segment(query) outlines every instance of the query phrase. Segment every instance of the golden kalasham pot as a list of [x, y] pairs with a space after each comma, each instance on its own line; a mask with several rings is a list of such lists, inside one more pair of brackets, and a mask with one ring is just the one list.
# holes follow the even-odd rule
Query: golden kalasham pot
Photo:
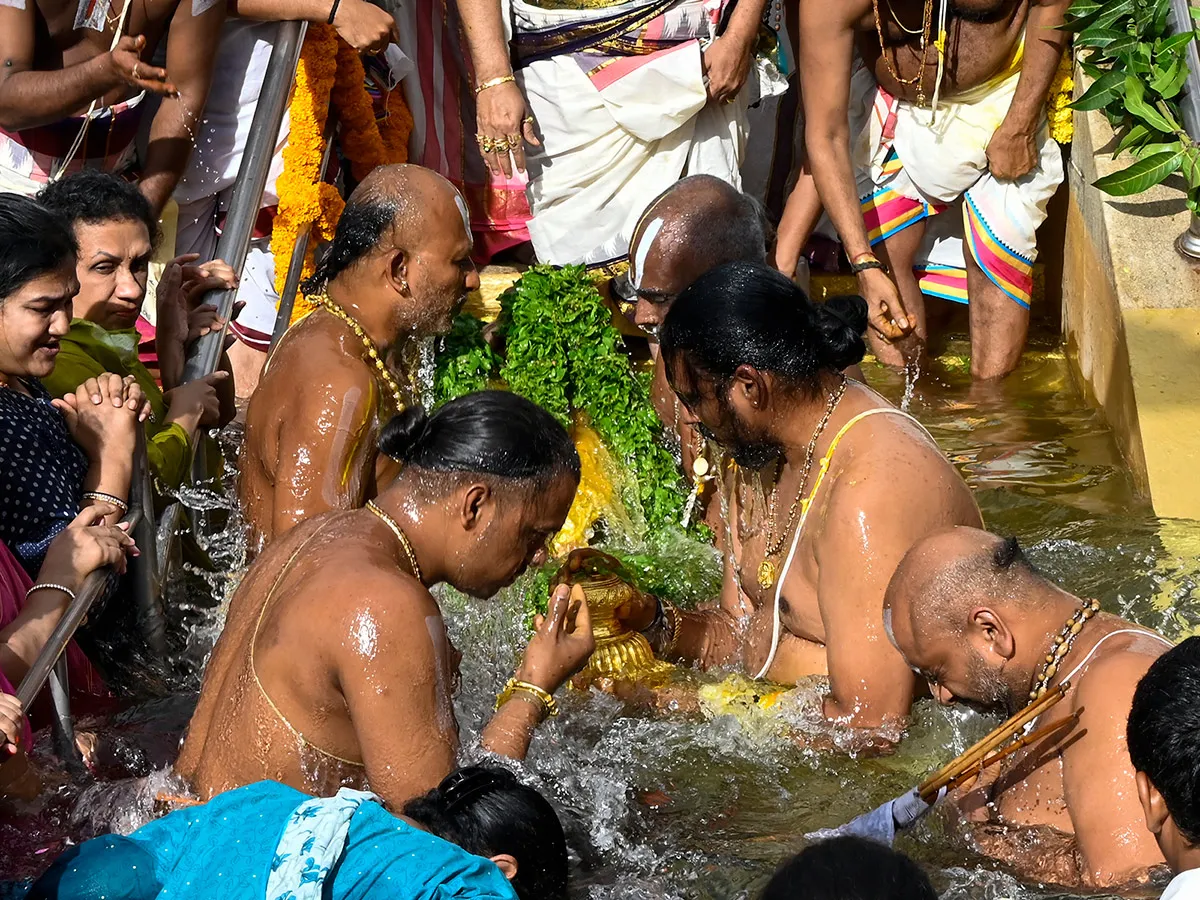
[[551, 589], [563, 584], [571, 585], [573, 597], [581, 592], [587, 601], [597, 647], [585, 667], [571, 683], [576, 687], [585, 688], [599, 681], [633, 681], [649, 685], [665, 683], [675, 666], [656, 659], [648, 641], [640, 633], [628, 630], [616, 618], [616, 611], [638, 593], [632, 578], [617, 558], [589, 548], [581, 548], [571, 553], [552, 581]]

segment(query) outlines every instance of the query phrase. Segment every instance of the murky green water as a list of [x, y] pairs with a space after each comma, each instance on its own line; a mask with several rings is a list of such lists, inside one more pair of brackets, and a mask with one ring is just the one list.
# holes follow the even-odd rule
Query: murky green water
[[[980, 736], [989, 724], [964, 711], [941, 709], [928, 700], [918, 705], [909, 735], [895, 757], [868, 760], [804, 751], [785, 738], [756, 734], [731, 716], [707, 719], [660, 717], [628, 709], [605, 695], [567, 696], [563, 717], [545, 724], [533, 744], [529, 764], [565, 809], [574, 811], [575, 846], [582, 848], [577, 894], [594, 898], [753, 898], [782, 859], [804, 847], [804, 833], [841, 823], [902, 791]], [[1189, 522], [1159, 522], [1135, 495], [1110, 433], [1096, 413], [1087, 408], [1060, 351], [1049, 341], [1030, 350], [1017, 373], [995, 392], [973, 390], [962, 355], [967, 347], [958, 341], [919, 378], [908, 408], [928, 427], [974, 489], [990, 529], [1019, 536], [1035, 562], [1074, 593], [1099, 597], [1106, 608], [1177, 637], [1200, 624], [1200, 612], [1191, 601], [1200, 575], [1200, 525]], [[488, 715], [488, 701], [516, 658], [521, 637], [519, 599], [511, 596], [480, 604], [446, 601], [458, 645], [466, 651], [460, 721], [472, 730]], [[1056, 893], [1021, 884], [969, 850], [954, 830], [931, 816], [899, 845], [931, 867], [938, 890], [947, 898], [1051, 897]], [[897, 403], [905, 396], [904, 378], [877, 367], [867, 367], [868, 381]]]
[[[881, 760], [801, 750], [794, 742], [728, 717], [664, 717], [633, 710], [604, 695], [567, 694], [562, 716], [538, 730], [528, 767], [564, 813], [576, 862], [573, 894], [594, 899], [687, 898], [720, 900], [755, 897], [780, 860], [804, 847], [804, 833], [843, 822], [904, 790], [980, 736], [989, 724], [965, 712], [919, 703], [908, 737], [897, 754]], [[1099, 597], [1107, 609], [1179, 637], [1200, 625], [1193, 597], [1200, 574], [1200, 525], [1155, 520], [1133, 491], [1108, 429], [1084, 403], [1054, 342], [1035, 343], [1016, 374], [992, 393], [972, 389], [959, 342], [919, 377], [908, 408], [925, 423], [973, 487], [991, 529], [1020, 537], [1036, 563], [1076, 594]], [[459, 717], [468, 746], [491, 711], [492, 698], [514, 666], [525, 636], [520, 595], [512, 591], [488, 602], [445, 601], [453, 638], [465, 655]], [[939, 891], [948, 900], [1054, 897], [1054, 893], [1021, 884], [974, 854], [933, 815], [899, 844], [930, 868]], [[33, 843], [49, 847], [65, 831], [80, 837], [98, 827], [133, 828], [157, 787], [140, 786], [135, 804], [125, 790], [60, 788], [49, 824]], [[190, 699], [148, 705], [123, 718], [136, 731], [182, 726]], [[903, 377], [868, 366], [868, 381], [898, 403], [906, 394]], [[197, 659], [216, 631], [201, 609], [188, 615], [195, 625], [189, 653]], [[13, 873], [31, 874], [42, 866], [24, 852]], [[166, 784], [160, 771], [151, 785]], [[161, 765], [150, 758], [142, 771]]]

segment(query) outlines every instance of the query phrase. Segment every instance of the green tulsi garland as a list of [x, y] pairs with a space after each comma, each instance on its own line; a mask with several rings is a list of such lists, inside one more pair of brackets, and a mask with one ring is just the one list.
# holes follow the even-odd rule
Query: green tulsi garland
[[434, 393], [439, 404], [459, 395], [484, 388], [498, 377], [511, 390], [541, 405], [566, 426], [570, 426], [573, 413], [582, 411], [618, 462], [634, 471], [638, 497], [649, 531], [678, 527], [688, 492], [677, 463], [663, 440], [663, 427], [651, 405], [647, 378], [637, 376], [619, 345], [621, 337], [611, 322], [611, 313], [581, 266], [533, 266], [500, 298], [502, 310], [497, 329], [504, 342], [504, 357], [498, 357], [485, 343], [479, 323], [460, 316], [437, 358]]
[[582, 410], [618, 462], [635, 472], [640, 504], [651, 532], [679, 524], [688, 492], [676, 461], [662, 440], [663, 428], [651, 404], [645, 381], [635, 376], [627, 356], [619, 348], [620, 335], [611, 323], [612, 314], [580, 265], [561, 268], [537, 266], [527, 272], [501, 299], [502, 313], [500, 327], [506, 342], [506, 359], [500, 373], [511, 389], [539, 403], [568, 425], [572, 411]]
[[450, 333], [443, 338], [436, 359], [434, 382], [435, 402], [437, 406], [463, 395], [486, 389], [500, 367], [501, 360], [485, 339], [483, 334], [484, 324], [478, 319], [468, 314], [460, 314], [455, 320]]

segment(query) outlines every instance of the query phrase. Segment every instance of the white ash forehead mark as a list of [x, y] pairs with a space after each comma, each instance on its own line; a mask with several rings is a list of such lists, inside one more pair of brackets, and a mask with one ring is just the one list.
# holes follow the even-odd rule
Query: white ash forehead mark
[[635, 291], [641, 287], [641, 278], [644, 270], [645, 262], [659, 233], [665, 224], [661, 217], [656, 217], [648, 223], [636, 248], [631, 274], [631, 281]]

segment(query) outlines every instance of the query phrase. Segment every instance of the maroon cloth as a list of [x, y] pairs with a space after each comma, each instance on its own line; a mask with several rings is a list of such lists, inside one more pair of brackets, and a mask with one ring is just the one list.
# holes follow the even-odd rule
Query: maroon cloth
[[[5, 629], [18, 618], [26, 603], [26, 594], [33, 582], [7, 546], [0, 542], [0, 629]], [[94, 697], [107, 695], [108, 691], [98, 673], [73, 639], [67, 646], [68, 681], [72, 696], [83, 695]], [[16, 686], [11, 683], [4, 672], [0, 669], [0, 692], [16, 695]], [[23, 746], [28, 748], [30, 739], [29, 724], [27, 719]]]

